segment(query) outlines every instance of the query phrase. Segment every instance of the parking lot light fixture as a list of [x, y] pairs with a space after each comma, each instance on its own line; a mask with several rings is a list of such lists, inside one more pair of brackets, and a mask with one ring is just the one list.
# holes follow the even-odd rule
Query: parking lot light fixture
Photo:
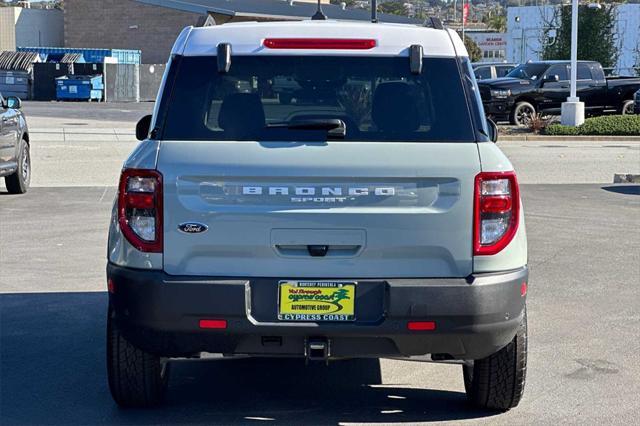
[[578, 126], [584, 123], [585, 116], [584, 111], [584, 104], [577, 96], [576, 90], [577, 82], [577, 54], [578, 32], [578, 0], [572, 0], [572, 14], [571, 37], [571, 56], [570, 95], [561, 107], [561, 124], [571, 126]]

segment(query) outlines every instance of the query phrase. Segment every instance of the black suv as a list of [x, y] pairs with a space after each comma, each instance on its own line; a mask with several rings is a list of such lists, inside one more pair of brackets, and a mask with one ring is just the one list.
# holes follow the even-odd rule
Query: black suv
[[21, 111], [21, 102], [19, 98], [12, 96], [5, 98], [0, 93], [0, 177], [5, 177], [5, 182], [8, 192], [14, 194], [26, 193], [30, 183], [31, 169], [29, 139], [26, 121], [24, 115]]

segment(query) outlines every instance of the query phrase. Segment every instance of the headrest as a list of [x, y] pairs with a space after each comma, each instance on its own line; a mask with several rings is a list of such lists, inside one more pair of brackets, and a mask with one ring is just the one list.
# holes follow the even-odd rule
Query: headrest
[[235, 93], [225, 97], [219, 111], [218, 120], [218, 126], [232, 137], [250, 137], [261, 131], [266, 125], [264, 109], [260, 98], [258, 94], [250, 93]]
[[379, 130], [389, 132], [411, 132], [417, 130], [420, 125], [418, 106], [416, 101], [416, 97], [412, 94], [412, 87], [408, 84], [404, 82], [386, 82], [378, 85], [374, 94], [372, 110], [372, 118]]

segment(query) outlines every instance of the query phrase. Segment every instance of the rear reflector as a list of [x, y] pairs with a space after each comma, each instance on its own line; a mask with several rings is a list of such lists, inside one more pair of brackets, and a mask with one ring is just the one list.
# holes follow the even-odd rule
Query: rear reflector
[[112, 279], [109, 278], [107, 284], [108, 292], [113, 294], [114, 292], [115, 294], [115, 285]]
[[434, 330], [436, 329], [436, 325], [434, 321], [411, 321], [413, 322], [408, 322], [407, 327], [409, 330], [414, 331], [429, 331]]
[[199, 321], [199, 327], [202, 329], [226, 329], [227, 327], [227, 321], [225, 320], [203, 319]]
[[375, 39], [328, 39], [306, 38], [268, 38], [263, 41], [264, 47], [272, 49], [323, 49], [367, 50], [376, 47], [377, 43]]
[[526, 296], [528, 289], [528, 287], [527, 282], [522, 282], [520, 289], [520, 292], [522, 297]]

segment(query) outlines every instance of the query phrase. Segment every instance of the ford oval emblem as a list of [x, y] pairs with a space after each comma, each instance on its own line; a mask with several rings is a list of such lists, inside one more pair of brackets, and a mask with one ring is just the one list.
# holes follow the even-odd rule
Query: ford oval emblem
[[189, 234], [202, 233], [208, 230], [208, 228], [205, 224], [194, 222], [187, 222], [179, 225], [178, 228], [181, 232]]

